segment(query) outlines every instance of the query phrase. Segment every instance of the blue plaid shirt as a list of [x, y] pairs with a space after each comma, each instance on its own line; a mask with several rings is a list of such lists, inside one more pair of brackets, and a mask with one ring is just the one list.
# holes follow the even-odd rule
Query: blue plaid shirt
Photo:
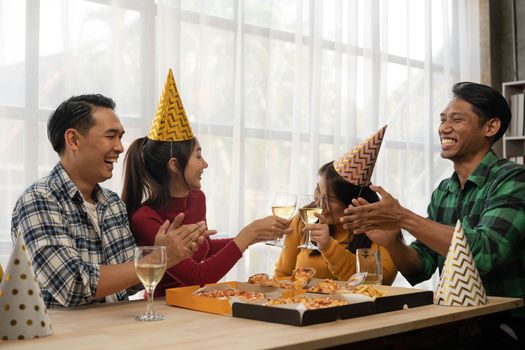
[[[47, 177], [39, 180], [27, 189], [19, 198], [14, 209], [12, 218], [11, 235], [14, 242], [18, 233], [22, 233], [47, 307], [84, 305], [103, 300], [94, 300], [100, 275], [100, 265], [124, 263], [133, 260], [133, 250], [136, 244], [130, 230], [125, 205], [115, 193], [97, 185], [95, 189], [96, 207], [101, 235], [97, 234], [83, 205], [84, 201], [78, 188], [70, 179], [59, 162]], [[127, 298], [127, 291], [119, 291], [116, 295], [119, 301]]]

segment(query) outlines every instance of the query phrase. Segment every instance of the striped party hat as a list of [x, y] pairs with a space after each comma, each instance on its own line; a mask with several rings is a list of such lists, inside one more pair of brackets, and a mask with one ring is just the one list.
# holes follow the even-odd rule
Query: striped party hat
[[458, 220], [455, 229], [443, 268], [438, 286], [434, 295], [434, 304], [453, 306], [479, 306], [487, 303], [488, 299], [478, 270], [475, 263], [474, 258], [467, 241], [460, 220]]
[[333, 165], [338, 174], [351, 183], [357, 186], [368, 186], [370, 182], [375, 165], [380, 149], [387, 125], [386, 125], [378, 131], [360, 143], [342, 157], [334, 161]]
[[175, 83], [174, 76], [170, 68], [166, 81], [148, 137], [150, 140], [161, 141], [183, 141], [192, 139], [194, 137]]

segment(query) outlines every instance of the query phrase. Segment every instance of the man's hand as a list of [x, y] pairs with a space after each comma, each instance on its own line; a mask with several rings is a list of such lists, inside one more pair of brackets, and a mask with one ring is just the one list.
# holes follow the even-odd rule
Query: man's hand
[[369, 232], [376, 229], [385, 230], [395, 230], [399, 231], [401, 228], [401, 220], [406, 209], [400, 205], [398, 201], [394, 198], [380, 186], [370, 186], [370, 188], [381, 196], [381, 201], [371, 204], [362, 198], [352, 200], [352, 204], [344, 211], [346, 215], [341, 217], [340, 220], [344, 225], [344, 229], [352, 229], [355, 234]]
[[316, 242], [319, 249], [322, 250], [327, 247], [330, 242], [332, 238], [329, 231], [329, 227], [326, 223], [327, 221], [325, 216], [321, 214], [316, 213], [314, 214], [319, 220], [319, 222], [315, 224], [305, 225], [303, 232], [307, 233], [310, 229], [311, 236], [311, 240]]
[[198, 223], [186, 225], [180, 225], [184, 218], [184, 214], [181, 213], [175, 217], [174, 221], [170, 224], [168, 219], [161, 226], [155, 238], [155, 245], [165, 246], [167, 253], [167, 266], [170, 267], [187, 258], [191, 257], [192, 255], [204, 241], [206, 236], [215, 233], [211, 230], [207, 230], [206, 223], [203, 221]]

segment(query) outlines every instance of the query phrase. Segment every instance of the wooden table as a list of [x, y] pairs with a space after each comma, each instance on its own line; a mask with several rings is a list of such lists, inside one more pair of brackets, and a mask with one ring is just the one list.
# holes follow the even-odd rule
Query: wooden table
[[0, 346], [12, 349], [142, 349], [214, 349], [293, 348], [310, 349], [340, 345], [393, 335], [405, 332], [478, 317], [523, 306], [523, 300], [518, 298], [489, 297], [489, 304], [477, 307], [448, 307], [432, 305], [309, 326], [299, 327], [204, 313], [165, 305], [163, 300], [155, 300], [155, 310], [165, 315], [167, 320], [147, 323], [135, 321], [134, 316], [145, 311], [145, 301], [139, 301], [105, 305], [92, 306], [67, 310], [49, 310], [54, 334], [44, 338], [20, 341], [0, 342]]

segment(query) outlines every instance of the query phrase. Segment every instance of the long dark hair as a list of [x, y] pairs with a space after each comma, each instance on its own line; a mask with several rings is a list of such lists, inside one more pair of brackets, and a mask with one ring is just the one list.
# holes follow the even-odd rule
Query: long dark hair
[[195, 146], [196, 142], [195, 138], [189, 140], [172, 142], [168, 141], [155, 141], [151, 140], [146, 137], [142, 137], [135, 140], [129, 147], [125, 157], [124, 178], [124, 183], [121, 197], [126, 205], [129, 218], [138, 209], [141, 204], [148, 205], [158, 209], [163, 207], [167, 204], [169, 197], [169, 193], [168, 188], [170, 179], [167, 167], [168, 162], [172, 158], [177, 159], [177, 166], [184, 181], [184, 171]]
[[[350, 205], [353, 199], [360, 197], [371, 203], [379, 201], [378, 195], [367, 186], [363, 187], [354, 185], [342, 178], [334, 169], [332, 161], [321, 166], [318, 172], [319, 177], [324, 177], [326, 181], [328, 195], [332, 195], [346, 206]], [[369, 248], [373, 242], [364, 234], [360, 235], [355, 235], [349, 244], [348, 249], [355, 254], [355, 250], [359, 248]], [[335, 232], [335, 225], [329, 225], [330, 234], [333, 235]], [[327, 201], [329, 208], [331, 214], [333, 212], [331, 206], [330, 201]], [[317, 251], [312, 251], [311, 255], [316, 255], [321, 254]]]

